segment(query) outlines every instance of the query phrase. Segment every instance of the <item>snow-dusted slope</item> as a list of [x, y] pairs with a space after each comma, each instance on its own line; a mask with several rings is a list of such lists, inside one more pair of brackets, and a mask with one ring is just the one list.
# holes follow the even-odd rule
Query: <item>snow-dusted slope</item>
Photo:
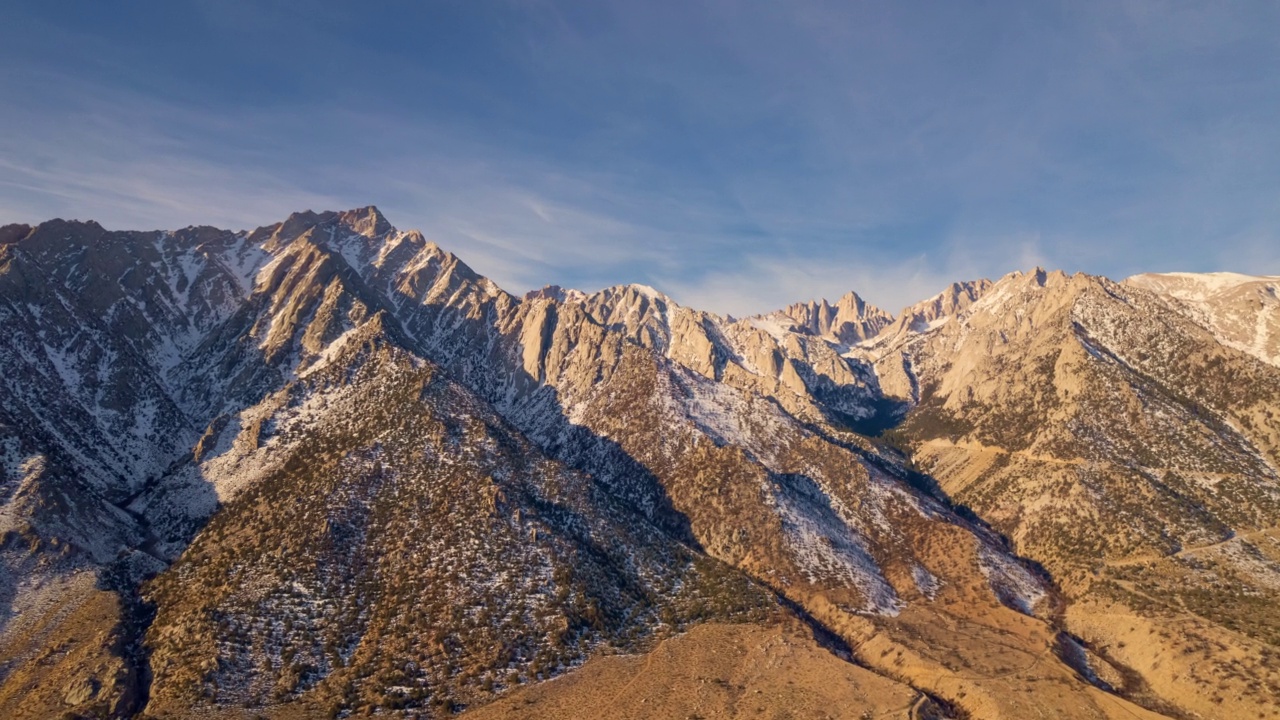
[[1280, 368], [1280, 276], [1256, 276], [1219, 272], [1202, 274], [1184, 273], [1144, 274], [1127, 278], [1126, 284], [1149, 290], [1169, 301], [1170, 307], [1186, 315], [1212, 332], [1219, 342], [1252, 355]]
[[[921, 395], [912, 423], [923, 432], [957, 443], [972, 442], [1062, 462], [1088, 461], [1071, 473], [1118, 473], [1114, 482], [1162, 484], [1161, 503], [1138, 503], [1137, 493], [1086, 495], [1068, 502], [1045, 504], [1003, 489], [980, 503], [991, 518], [1010, 513], [1025, 525], [1042, 515], [1118, 551], [1154, 544], [1203, 542], [1240, 521], [1254, 526], [1280, 520], [1280, 488], [1276, 452], [1280, 445], [1280, 419], [1268, 417], [1267, 408], [1280, 399], [1280, 375], [1214, 338], [1206, 329], [1164, 309], [1163, 300], [1149, 292], [1095, 277], [1040, 271], [1006, 276], [945, 325], [900, 337], [895, 344], [873, 347], [882, 377], [900, 372], [905, 354]], [[1029, 543], [1052, 543], [1055, 532], [1022, 529]], [[1086, 530], [1063, 513], [1078, 503], [1074, 510], [1090, 517], [1093, 527]], [[979, 488], [996, 479], [994, 474], [965, 490], [961, 497], [976, 502]], [[1132, 516], [1118, 517], [1117, 505], [1136, 501]], [[1117, 522], [1114, 528], [1096, 534], [1099, 518]], [[1028, 477], [1019, 482], [1039, 494], [1040, 480]]]
[[[560, 303], [581, 308], [590, 319], [705, 377], [733, 387], [772, 398], [793, 415], [808, 421], [866, 425], [893, 411], [879, 406], [875, 376], [866, 363], [841, 355], [844, 347], [832, 328], [845, 327], [847, 337], [854, 307], [869, 327], [879, 327], [875, 318], [887, 317], [851, 294], [840, 303], [838, 311], [825, 304], [812, 306], [824, 320], [820, 327], [800, 327], [792, 317], [783, 313], [737, 320], [682, 306], [668, 296], [645, 286], [630, 285], [609, 288], [593, 293], [576, 292], [559, 296]], [[541, 291], [528, 295], [531, 302], [550, 295]]]
[[[551, 287], [516, 298], [416, 231], [399, 232], [373, 207], [342, 212], [302, 213], [251, 232], [110, 233], [88, 222], [0, 230], [0, 314], [13, 332], [0, 342], [0, 453], [7, 590], [95, 570], [122, 599], [132, 649], [149, 619], [136, 581], [174, 563], [142, 590], [158, 613], [146, 636], [154, 675], [149, 710], [179, 714], [233, 704], [302, 703], [311, 710], [440, 713], [520, 682], [549, 677], [605, 648], [622, 649], [702, 619], [759, 619], [780, 612], [776, 598], [879, 671], [925, 683], [970, 712], [1018, 717], [1032, 678], [1012, 679], [989, 660], [987, 647], [1034, 657], [1055, 637], [1053, 585], [1012, 554], [1003, 539], [950, 502], [898, 454], [857, 433], [896, 422], [904, 408], [1006, 408], [1024, 397], [1001, 387], [1003, 344], [1036, 346], [1046, 327], [1081, 360], [1104, 358], [1103, 380], [1141, 365], [1128, 322], [1112, 322], [1112, 284], [1063, 296], [1059, 276], [1042, 273], [956, 286], [893, 320], [855, 295], [740, 321], [682, 306], [653, 288], [629, 284], [591, 294]], [[1265, 472], [1271, 460], [1255, 451], [1269, 431], [1226, 409], [1219, 424], [1178, 425], [1177, 402], [1148, 391], [1154, 413], [1145, 436], [1087, 417], [1035, 416], [1046, 427], [1107, 435], [1099, 453], [1156, 436], [1155, 448], [1205, 454], [1193, 470], [1209, 473]], [[1106, 716], [1070, 667], [1046, 659], [1043, 670], [1062, 681], [1060, 717]], [[1046, 368], [1035, 363], [1011, 371], [1038, 408]], [[9, 617], [33, 618], [35, 592], [15, 601]], [[94, 678], [103, 693], [123, 692], [121, 683]], [[1053, 452], [1050, 440], [1030, 440], [1037, 452]], [[1139, 297], [1133, 313], [1155, 308]]]
[[305, 696], [309, 707], [436, 708], [482, 702], [498, 689], [553, 676], [605, 649], [632, 650], [648, 636], [680, 630], [701, 617], [723, 621], [766, 619], [778, 611], [769, 593], [653, 529], [583, 476], [548, 459], [483, 403], [432, 364], [398, 346], [377, 317], [360, 325], [284, 388], [221, 428], [198, 468], [219, 487], [225, 505], [171, 569], [145, 590], [160, 611], [148, 634], [154, 680], [148, 712], [184, 714], [201, 707], [271, 703]]
[[895, 320], [892, 315], [867, 303], [854, 292], [850, 292], [840, 298], [833, 307], [825, 299], [796, 304], [764, 317], [786, 323], [787, 328], [794, 332], [828, 338], [845, 345], [851, 345], [874, 337]]
[[[876, 363], [882, 386], [914, 404], [904, 425], [894, 430], [895, 439], [949, 493], [1013, 539], [1019, 552], [1044, 564], [1067, 595], [1069, 630], [1096, 644], [1111, 644], [1113, 658], [1133, 668], [1180, 711], [1214, 718], [1250, 714], [1268, 705], [1266, 687], [1280, 687], [1269, 644], [1279, 638], [1280, 616], [1270, 610], [1280, 598], [1270, 583], [1280, 570], [1280, 546], [1267, 539], [1280, 520], [1280, 374], [1258, 348], [1275, 316], [1271, 279], [1213, 275], [1139, 276], [1119, 285], [1101, 277], [1038, 270], [1006, 276], [948, 319], [884, 338], [859, 350]], [[1214, 551], [1240, 537], [1253, 537], [1251, 557]], [[1223, 649], [1188, 662], [1175, 661], [1208, 641]], [[1139, 620], [1152, 629], [1140, 638], [1127, 632]]]
[[944, 290], [928, 299], [904, 309], [892, 324], [883, 328], [881, 332], [867, 340], [866, 344], [883, 345], [910, 333], [926, 332], [942, 325], [980, 299], [993, 286], [989, 280], [980, 280], [954, 283]]

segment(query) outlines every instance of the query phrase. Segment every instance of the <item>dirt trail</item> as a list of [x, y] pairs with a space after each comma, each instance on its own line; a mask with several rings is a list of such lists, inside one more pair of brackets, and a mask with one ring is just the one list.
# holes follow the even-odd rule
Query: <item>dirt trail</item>
[[908, 704], [902, 707], [887, 710], [875, 716], [876, 720], [888, 718], [907, 718], [907, 720], [917, 720], [919, 716], [919, 709], [928, 698], [924, 693], [917, 691], [915, 695]]
[[627, 693], [636, 682], [649, 673], [654, 656], [663, 648], [661, 643], [647, 654], [643, 667], [636, 671], [630, 680], [624, 685], [611, 697], [606, 700], [602, 703], [602, 717], [604, 710], [613, 706]]
[[1105, 565], [1111, 567], [1122, 567], [1135, 565], [1167, 559], [1186, 557], [1204, 551], [1222, 547], [1233, 542], [1251, 540], [1262, 537], [1271, 537], [1270, 533], [1280, 533], [1280, 527], [1271, 527], [1240, 534], [1234, 533], [1229, 537], [1223, 540], [1202, 545], [1188, 547], [1169, 555], [1159, 556], [1142, 556], [1121, 558], [1103, 561]]

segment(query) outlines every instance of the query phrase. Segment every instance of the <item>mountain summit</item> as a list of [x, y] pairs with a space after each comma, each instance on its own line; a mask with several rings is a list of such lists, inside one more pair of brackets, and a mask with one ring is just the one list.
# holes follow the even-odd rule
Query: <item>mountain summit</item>
[[747, 717], [805, 709], [840, 716], [1125, 718], [1266, 716], [1280, 691], [1280, 470], [1280, 371], [1274, 359], [1275, 279], [1179, 275], [1110, 279], [1041, 271], [957, 284], [894, 317], [850, 294], [741, 320], [693, 309], [645, 285], [510, 294], [416, 231], [398, 231], [373, 206], [342, 212], [302, 212], [252, 231], [117, 232], [66, 221], [0, 228], [0, 601], [0, 709], [8, 717], [443, 717], [466, 711], [478, 717]]

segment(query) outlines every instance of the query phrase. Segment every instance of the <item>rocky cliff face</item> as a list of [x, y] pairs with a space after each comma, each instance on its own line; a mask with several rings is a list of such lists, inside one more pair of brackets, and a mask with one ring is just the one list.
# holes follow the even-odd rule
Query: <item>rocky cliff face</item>
[[[1280, 682], [1273, 669], [1276, 616], [1266, 609], [1275, 603], [1280, 567], [1274, 530], [1280, 520], [1280, 416], [1280, 378], [1256, 351], [1255, 335], [1222, 341], [1224, 319], [1242, 313], [1236, 293], [1202, 299], [1198, 308], [1187, 305], [1186, 285], [1216, 284], [1212, 277], [1171, 283], [1147, 277], [1118, 285], [1104, 278], [1037, 271], [1003, 277], [975, 302], [916, 332], [886, 338], [864, 352], [875, 363], [883, 384], [916, 404], [903, 425], [891, 433], [910, 448], [916, 466], [936, 478], [950, 496], [974, 510], [1013, 540], [1017, 551], [1044, 564], [1070, 602], [1066, 626], [1141, 675], [1151, 690], [1189, 712], [1221, 717], [1252, 711]], [[1269, 283], [1257, 278], [1246, 291], [1250, 328], [1272, 321], [1257, 293]], [[1178, 688], [1189, 679], [1195, 693]], [[1179, 659], [1200, 652], [1193, 664]]]
[[1272, 365], [1280, 365], [1280, 276], [1252, 276], [1229, 273], [1192, 274], [1188, 273], [1138, 274], [1124, 281], [1126, 285], [1149, 290], [1174, 310], [1185, 315], [1212, 333], [1220, 343], [1252, 355]]
[[[519, 298], [504, 291], [416, 232], [399, 232], [376, 209], [300, 214], [245, 234], [193, 227], [172, 233], [111, 233], [93, 224], [57, 222], [0, 231], [0, 316], [14, 329], [0, 344], [0, 454], [5, 524], [2, 704], [12, 716], [60, 710], [169, 717], [250, 707], [249, 713], [402, 712], [441, 716], [565, 671], [602, 653], [643, 650], [664, 637], [707, 621], [776, 625], [786, 615], [810, 629], [844, 660], [927, 694], [942, 716], [1142, 717], [1148, 711], [1203, 712], [1165, 685], [1172, 666], [1117, 650], [1102, 613], [1122, 606], [1140, 615], [1135, 597], [1179, 587], [1214, 592], [1212, 572], [1252, 573], [1249, 597], [1267, 598], [1272, 551], [1248, 537], [1276, 525], [1276, 368], [1224, 339], [1244, 311], [1090, 277], [1037, 273], [956, 285], [894, 319], [853, 295], [740, 320], [686, 308], [650, 287], [620, 286], [590, 294], [550, 287]], [[1237, 653], [1204, 673], [1234, 689], [1241, 671], [1265, 686], [1275, 624], [1231, 609], [1200, 612], [1184, 594], [1153, 634], [1194, 616]], [[1246, 680], [1224, 707], [1262, 707]], [[1207, 571], [1187, 548], [1226, 547]], [[40, 649], [52, 645], [69, 650], [51, 661]]]
[[839, 299], [834, 307], [824, 300], [796, 304], [772, 315], [777, 319], [786, 318], [790, 320], [789, 329], [794, 332], [832, 339], [839, 343], [850, 345], [874, 337], [893, 322], [893, 317], [888, 313], [868, 304], [852, 291]]

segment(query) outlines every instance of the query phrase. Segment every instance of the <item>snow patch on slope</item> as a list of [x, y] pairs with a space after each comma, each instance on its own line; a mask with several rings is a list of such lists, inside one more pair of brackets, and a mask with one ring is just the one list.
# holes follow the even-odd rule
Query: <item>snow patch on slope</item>
[[225, 253], [218, 258], [224, 266], [236, 280], [240, 288], [242, 297], [247, 297], [254, 289], [256, 275], [266, 260], [270, 257], [269, 253], [258, 246], [249, 242], [247, 233], [238, 233], [235, 244]]
[[775, 339], [780, 342], [784, 341], [787, 335], [792, 334], [790, 328], [792, 323], [789, 319], [783, 320], [774, 315], [767, 316], [759, 316], [746, 319], [750, 325], [767, 333]]
[[1251, 355], [1269, 364], [1280, 367], [1280, 276], [1255, 276], [1225, 272], [1200, 274], [1192, 273], [1143, 274], [1128, 278], [1124, 284], [1149, 290], [1171, 301], [1173, 307], [1210, 332], [1219, 343]]
[[20, 477], [20, 470], [24, 460], [21, 453], [20, 443], [16, 436], [8, 436], [0, 438], [0, 483]]
[[1151, 273], [1134, 276], [1125, 282], [1132, 281], [1157, 291], [1170, 295], [1179, 299], [1203, 302], [1224, 291], [1233, 289], [1248, 283], [1261, 282], [1280, 282], [1280, 276], [1249, 275], [1231, 272], [1192, 273], [1184, 272], [1171, 272], [1169, 273]]
[[864, 611], [883, 615], [896, 616], [904, 605], [881, 572], [877, 563], [866, 547], [865, 542], [840, 517], [850, 514], [837, 499], [825, 493], [805, 479], [794, 479], [777, 487], [775, 495], [785, 537], [800, 567], [811, 583], [832, 579], [844, 582], [860, 591], [865, 599]]
[[684, 393], [678, 393], [684, 404], [674, 409], [678, 416], [688, 417], [696, 426], [719, 444], [737, 446], [747, 451], [766, 466], [772, 466], [778, 449], [775, 442], [776, 438], [781, 437], [788, 420], [776, 406], [750, 393], [707, 378], [683, 367], [678, 377], [685, 381]]
[[918, 590], [930, 600], [934, 600], [938, 592], [942, 585], [942, 581], [921, 565], [915, 565], [912, 569], [912, 576]]
[[979, 543], [978, 556], [980, 567], [992, 590], [1004, 604], [1027, 615], [1034, 615], [1035, 607], [1046, 597], [1047, 592], [1040, 580], [1009, 556], [995, 550], [984, 543]]

